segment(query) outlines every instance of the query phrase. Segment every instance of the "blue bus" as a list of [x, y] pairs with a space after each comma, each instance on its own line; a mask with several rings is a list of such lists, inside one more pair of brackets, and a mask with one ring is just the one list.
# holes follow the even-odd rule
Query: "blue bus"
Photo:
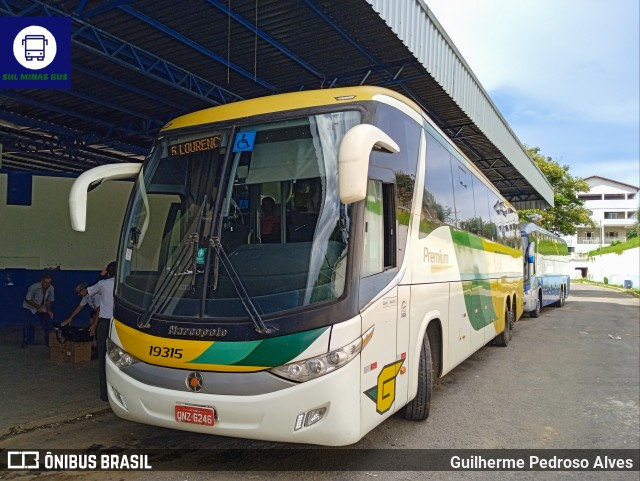
[[524, 255], [524, 312], [528, 313], [530, 317], [536, 318], [540, 316], [541, 308], [551, 305], [558, 307], [563, 307], [570, 291], [570, 259], [568, 247], [565, 241], [557, 235], [550, 232], [533, 223], [521, 223], [522, 244]]

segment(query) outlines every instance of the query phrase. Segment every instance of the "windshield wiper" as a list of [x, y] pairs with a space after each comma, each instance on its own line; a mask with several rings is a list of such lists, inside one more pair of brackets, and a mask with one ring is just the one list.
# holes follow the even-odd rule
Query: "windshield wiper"
[[[190, 235], [182, 245], [180, 250], [170, 266], [166, 275], [162, 278], [153, 295], [149, 307], [141, 316], [138, 320], [137, 324], [139, 328], [145, 329], [150, 327], [150, 319], [163, 303], [161, 299], [175, 290], [182, 281], [182, 276], [184, 276], [191, 260], [189, 256], [192, 239]], [[165, 304], [169, 299], [164, 299]]]
[[[204, 271], [197, 271], [197, 254], [199, 242], [199, 231], [202, 224], [204, 207], [206, 202], [206, 194], [198, 210], [198, 220], [195, 232], [187, 236], [183, 242], [177, 256], [169, 267], [168, 271], [165, 276], [159, 283], [154, 293], [149, 307], [145, 312], [138, 320], [137, 324], [139, 328], [144, 329], [149, 328], [151, 319], [161, 306], [164, 306], [172, 300], [166, 296], [175, 291], [178, 286], [182, 283], [181, 277], [192, 275], [192, 289], [195, 289], [197, 274], [201, 274]], [[188, 269], [190, 264], [193, 269]]]
[[263, 335], [271, 334], [278, 329], [266, 326], [261, 316], [246, 290], [239, 276], [233, 267], [221, 243], [220, 237], [215, 237], [211, 239], [211, 244], [224, 268], [228, 275], [232, 285], [249, 317], [253, 323], [256, 332]]

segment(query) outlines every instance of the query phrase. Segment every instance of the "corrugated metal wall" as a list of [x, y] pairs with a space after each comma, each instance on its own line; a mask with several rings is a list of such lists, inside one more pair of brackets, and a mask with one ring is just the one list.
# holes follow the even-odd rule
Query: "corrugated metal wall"
[[366, 0], [389, 26], [426, 69], [476, 125], [549, 204], [553, 205], [553, 190], [544, 176], [528, 156], [517, 138], [490, 98], [423, 0]]

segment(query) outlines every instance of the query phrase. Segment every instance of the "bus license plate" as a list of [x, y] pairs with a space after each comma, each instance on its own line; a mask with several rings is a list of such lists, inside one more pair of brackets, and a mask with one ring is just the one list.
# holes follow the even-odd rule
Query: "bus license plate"
[[186, 405], [175, 405], [175, 420], [178, 422], [201, 425], [214, 426], [214, 409], [211, 407], [205, 407]]

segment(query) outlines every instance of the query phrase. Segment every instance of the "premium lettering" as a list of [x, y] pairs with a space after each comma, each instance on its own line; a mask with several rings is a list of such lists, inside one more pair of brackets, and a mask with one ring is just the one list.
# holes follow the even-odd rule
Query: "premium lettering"
[[423, 258], [425, 262], [436, 264], [448, 264], [449, 262], [448, 254], [444, 253], [441, 251], [435, 252], [429, 251], [429, 249], [425, 247], [424, 250], [424, 254]]

